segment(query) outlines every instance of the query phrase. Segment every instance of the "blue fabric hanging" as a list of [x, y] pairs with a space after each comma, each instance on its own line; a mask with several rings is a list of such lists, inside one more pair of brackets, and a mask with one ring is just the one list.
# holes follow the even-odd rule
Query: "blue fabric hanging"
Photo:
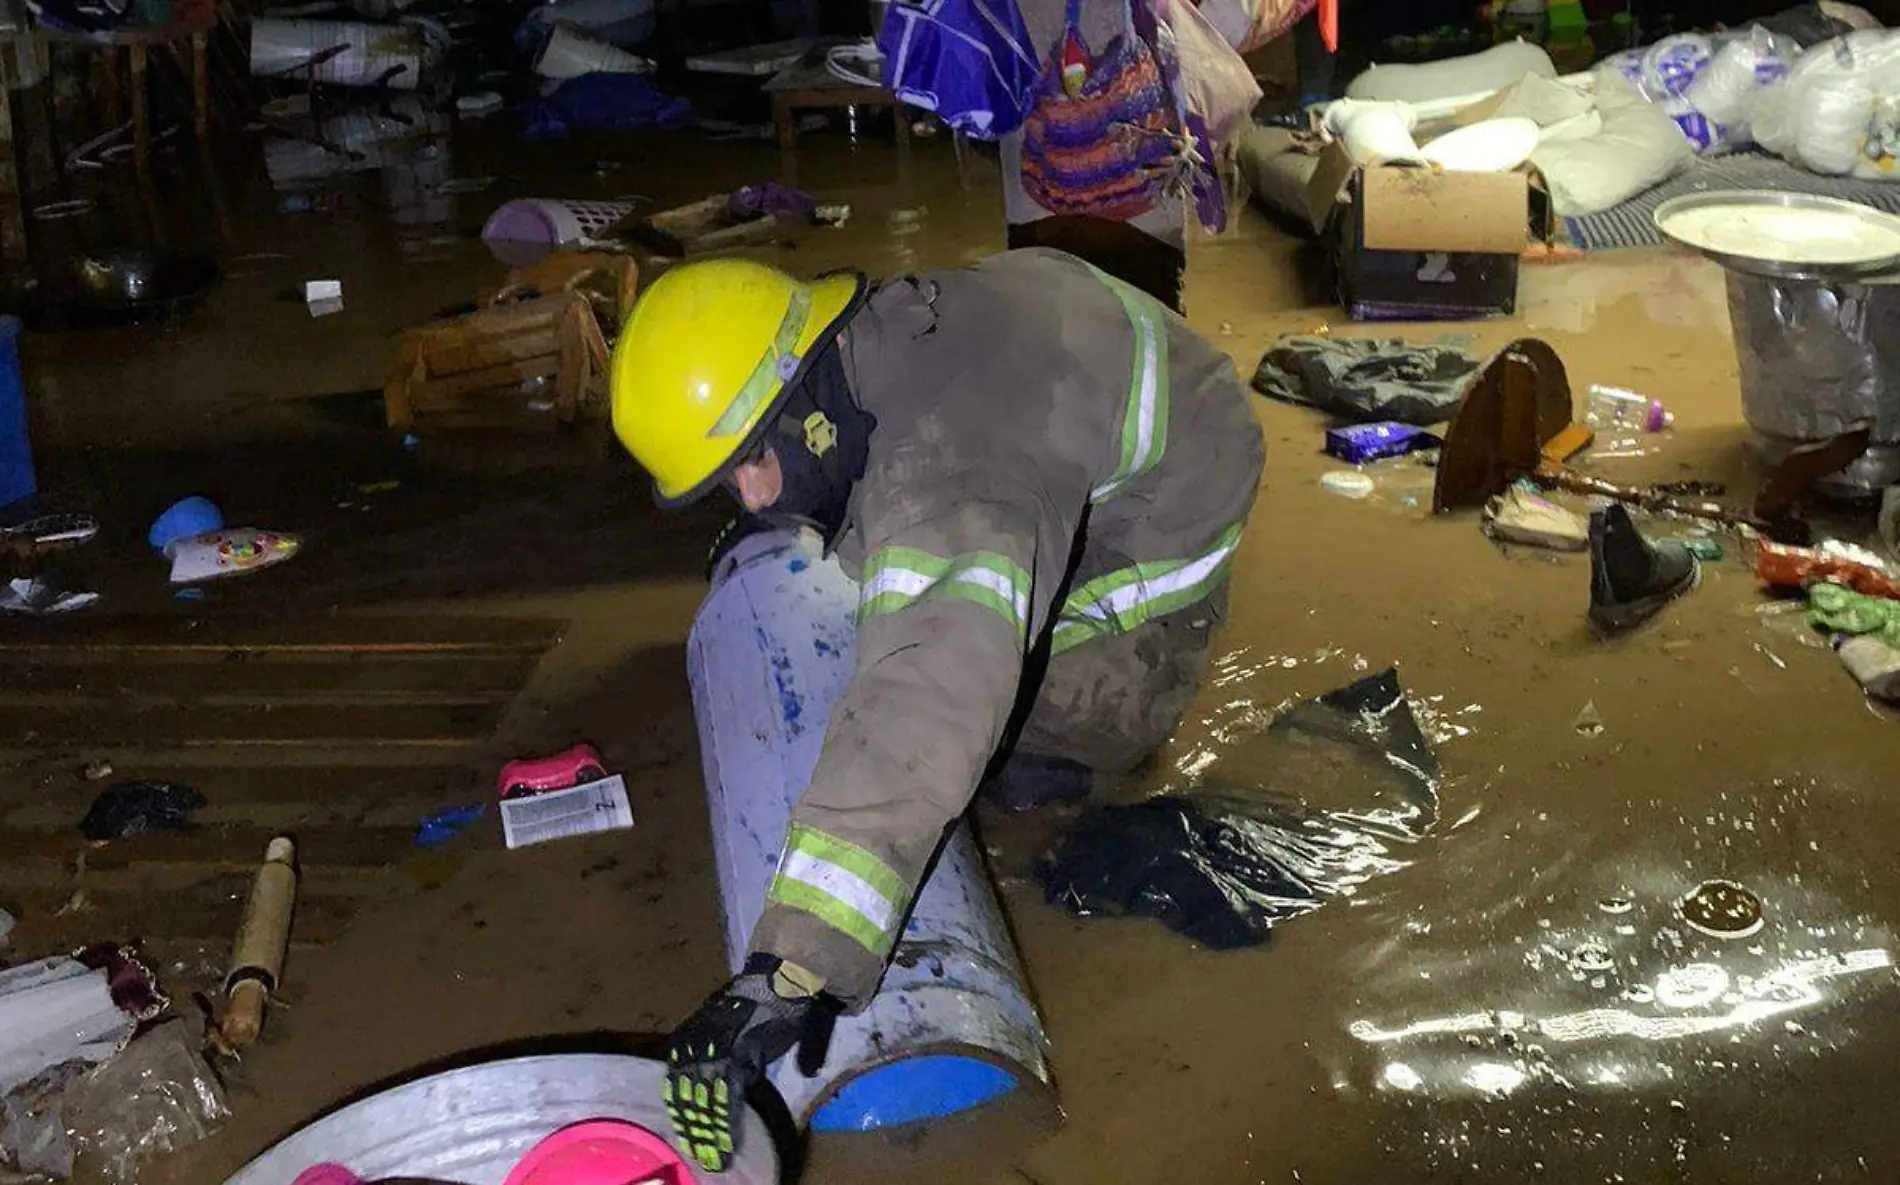
[[885, 61], [884, 82], [903, 102], [935, 113], [957, 130], [977, 139], [995, 139], [1017, 130], [1029, 110], [1042, 66], [1014, 0], [893, 0], [877, 40]]

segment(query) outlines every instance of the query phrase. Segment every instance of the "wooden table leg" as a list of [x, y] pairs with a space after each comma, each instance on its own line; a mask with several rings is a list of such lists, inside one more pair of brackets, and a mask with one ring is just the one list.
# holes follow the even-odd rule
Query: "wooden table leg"
[[149, 114], [149, 89], [147, 83], [148, 49], [143, 43], [129, 46], [131, 99], [136, 165], [140, 177], [149, 177], [151, 161], [151, 132]]
[[209, 120], [208, 33], [198, 32], [191, 36], [191, 70], [196, 134], [201, 146], [208, 142]]
[[4, 160], [0, 160], [0, 261], [9, 266], [9, 272], [28, 264], [23, 194], [17, 162], [17, 139], [8, 87], [0, 86], [0, 145], [4, 150]]
[[797, 131], [795, 113], [792, 107], [790, 95], [782, 92], [774, 95], [773, 108], [779, 146], [783, 151], [791, 151], [795, 149]]
[[120, 58], [118, 49], [108, 48], [103, 55], [105, 71], [102, 83], [101, 98], [108, 127], [115, 130], [124, 120], [119, 73], [120, 69]]

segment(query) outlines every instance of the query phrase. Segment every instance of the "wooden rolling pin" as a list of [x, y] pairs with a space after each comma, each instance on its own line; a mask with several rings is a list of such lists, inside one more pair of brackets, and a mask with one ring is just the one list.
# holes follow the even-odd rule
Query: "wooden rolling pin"
[[261, 1032], [267, 1000], [280, 983], [296, 893], [295, 849], [291, 838], [278, 836], [268, 844], [264, 862], [258, 872], [239, 928], [224, 985], [226, 1004], [220, 1030], [231, 1049], [241, 1049], [255, 1042]]

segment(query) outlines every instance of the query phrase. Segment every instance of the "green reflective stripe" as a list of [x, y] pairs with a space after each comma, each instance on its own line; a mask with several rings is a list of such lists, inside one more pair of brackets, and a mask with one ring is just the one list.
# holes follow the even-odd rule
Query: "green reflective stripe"
[[1212, 546], [1199, 555], [1182, 560], [1142, 562], [1098, 577], [1073, 590], [1066, 598], [1052, 633], [1052, 651], [1057, 654], [1090, 640], [1125, 632], [1150, 620], [1186, 608], [1206, 598], [1225, 578], [1242, 533], [1239, 523], [1227, 528]]
[[709, 439], [740, 434], [747, 430], [762, 407], [780, 387], [798, 363], [797, 345], [809, 319], [812, 301], [809, 289], [799, 285], [795, 290], [768, 349], [759, 359], [749, 377], [707, 433]]
[[1001, 616], [1017, 633], [1019, 641], [1027, 638], [1031, 581], [1025, 569], [1001, 553], [977, 551], [946, 559], [914, 548], [893, 546], [880, 549], [867, 562], [858, 611], [859, 620], [902, 610], [931, 595], [963, 600], [983, 607]]
[[852, 938], [880, 957], [889, 951], [902, 924], [911, 886], [893, 869], [864, 848], [805, 826], [795, 825], [790, 829], [767, 900], [799, 909]]
[[893, 937], [878, 926], [827, 893], [800, 882], [779, 878], [774, 880], [768, 895], [768, 902], [799, 910], [812, 915], [828, 926], [848, 936], [879, 958], [885, 957], [894, 944]]
[[1152, 299], [1099, 269], [1090, 268], [1098, 279], [1118, 297], [1135, 335], [1129, 392], [1120, 433], [1118, 462], [1112, 475], [1090, 493], [1093, 504], [1103, 502], [1159, 463], [1166, 449], [1170, 407], [1166, 327]]
[[887, 864], [862, 847], [800, 824], [793, 824], [788, 833], [786, 848], [817, 857], [852, 873], [881, 894], [894, 909], [899, 908], [907, 901], [910, 887], [900, 875]]

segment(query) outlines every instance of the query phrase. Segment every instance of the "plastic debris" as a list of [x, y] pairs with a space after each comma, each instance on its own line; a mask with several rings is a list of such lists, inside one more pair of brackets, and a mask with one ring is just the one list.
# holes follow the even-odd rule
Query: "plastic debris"
[[484, 815], [487, 806], [479, 803], [448, 809], [427, 817], [419, 824], [415, 842], [417, 846], [427, 849], [441, 846], [466, 830]]
[[1811, 628], [1828, 633], [1875, 636], [1890, 646], [1900, 647], [1900, 600], [1860, 594], [1840, 584], [1826, 581], [1814, 585], [1808, 590], [1809, 606], [1806, 619]]
[[172, 542], [218, 530], [224, 526], [223, 514], [215, 504], [201, 496], [194, 495], [182, 499], [169, 507], [154, 520], [148, 532], [147, 541], [154, 550], [164, 554]]
[[304, 300], [312, 317], [321, 317], [343, 311], [344, 306], [341, 280], [325, 280], [307, 281], [304, 285]]
[[1352, 471], [1338, 470], [1325, 473], [1320, 479], [1320, 484], [1327, 492], [1350, 499], [1357, 500], [1367, 498], [1374, 492], [1375, 486], [1374, 480], [1368, 475]]
[[1756, 571], [1758, 578], [1771, 587], [1797, 589], [1821, 582], [1833, 582], [1865, 595], [1887, 598], [1900, 598], [1900, 580], [1879, 565], [1813, 548], [1803, 548], [1764, 541], [1757, 548]]
[[1564, 551], [1583, 551], [1589, 546], [1587, 524], [1582, 517], [1520, 483], [1487, 502], [1483, 528], [1490, 537], [1502, 542], [1522, 544]]
[[1573, 723], [1573, 729], [1578, 735], [1588, 738], [1599, 737], [1604, 731], [1604, 725], [1599, 712], [1593, 700], [1586, 702]]
[[[50, 957], [0, 971], [0, 1096], [8, 1095], [48, 1071], [71, 1063], [98, 1064], [116, 1055], [131, 1038], [140, 1020], [152, 1017], [166, 1005], [141, 965], [128, 958], [114, 963], [104, 948], [82, 952], [82, 957]], [[115, 966], [121, 979], [143, 975], [143, 992], [114, 991]]]
[[184, 1021], [178, 1018], [149, 1028], [111, 1061], [70, 1084], [60, 1102], [76, 1146], [112, 1185], [137, 1185], [141, 1167], [150, 1157], [177, 1151], [206, 1137], [230, 1114], [222, 1088], [194, 1047]]
[[1275, 785], [1164, 795], [1133, 805], [1102, 808], [1084, 815], [1037, 867], [1047, 902], [1078, 916], [1150, 916], [1195, 941], [1218, 950], [1259, 944], [1276, 922], [1303, 914], [1373, 878], [1406, 866], [1398, 852], [1437, 825], [1437, 760], [1400, 688], [1396, 672], [1390, 670], [1290, 708], [1270, 725], [1259, 742], [1275, 752], [1263, 755], [1259, 768], [1276, 771]]
[[81, 770], [82, 775], [86, 781], [101, 781], [112, 775], [114, 767], [110, 761], [103, 759], [98, 759], [87, 763]]
[[23, 577], [10, 580], [0, 592], [0, 611], [28, 615], [46, 615], [70, 612], [87, 607], [99, 599], [99, 593], [89, 591], [77, 592], [65, 591], [44, 579], [37, 577]]
[[1329, 455], [1352, 464], [1360, 464], [1379, 459], [1400, 456], [1421, 450], [1441, 447], [1443, 440], [1421, 428], [1396, 422], [1387, 421], [1334, 428], [1326, 430], [1324, 451]]
[[195, 790], [181, 784], [158, 781], [133, 781], [113, 784], [97, 796], [78, 827], [88, 840], [101, 841], [130, 839], [151, 830], [180, 830], [190, 826], [190, 814], [206, 805], [206, 799]]
[[296, 554], [301, 546], [301, 538], [295, 535], [251, 528], [234, 528], [174, 541], [167, 549], [172, 561], [170, 581], [175, 584], [185, 584], [214, 578], [247, 574], [283, 562]]
[[1864, 692], [1871, 697], [1891, 702], [1900, 700], [1900, 650], [1877, 635], [1843, 636], [1836, 639], [1835, 649], [1843, 666], [1860, 684]]

